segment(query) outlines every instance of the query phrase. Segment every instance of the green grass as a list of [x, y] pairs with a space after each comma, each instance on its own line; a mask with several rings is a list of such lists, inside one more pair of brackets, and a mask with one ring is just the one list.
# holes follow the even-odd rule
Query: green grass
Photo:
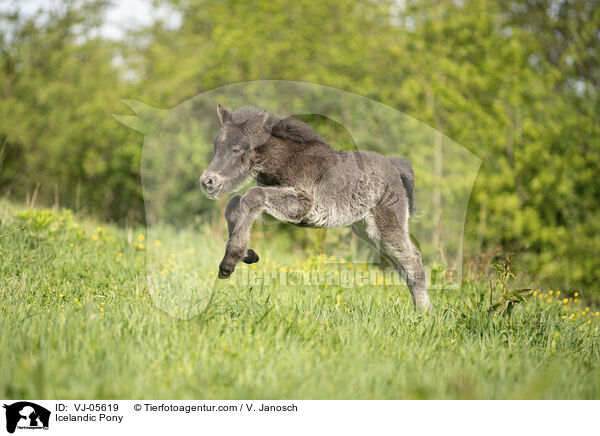
[[[444, 398], [495, 399], [566, 398], [600, 398], [600, 322], [593, 309], [587, 312], [579, 297], [541, 290], [516, 307], [510, 318], [488, 313], [488, 286], [483, 282], [465, 283], [460, 291], [433, 292], [431, 296], [437, 308], [431, 315], [414, 311], [406, 290], [391, 286], [247, 286], [222, 283], [206, 309], [203, 301], [177, 303], [177, 280], [198, 280], [199, 286], [211, 287], [220, 257], [213, 252], [223, 249], [224, 228], [218, 227], [195, 231], [164, 228], [144, 236], [112, 227], [74, 218], [67, 212], [19, 210], [8, 202], [0, 202], [0, 234], [25, 227], [0, 239], [0, 398], [202, 398], [206, 399], [247, 398], [368, 399]], [[257, 242], [256, 250], [264, 257], [257, 268], [286, 266], [301, 269], [313, 269], [319, 258], [299, 252], [291, 254], [277, 238]], [[182, 248], [160, 262], [157, 281], [171, 276], [170, 288], [159, 293], [146, 287], [146, 253], [157, 238], [164, 249]], [[196, 250], [181, 247], [192, 240]]]

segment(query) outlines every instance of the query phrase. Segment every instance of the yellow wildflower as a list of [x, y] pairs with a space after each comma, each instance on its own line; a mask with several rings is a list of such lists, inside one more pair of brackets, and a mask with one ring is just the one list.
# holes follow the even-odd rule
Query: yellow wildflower
[[576, 291], [574, 294], [574, 297], [578, 297], [579, 295], [578, 291], [577, 293]]
[[569, 300], [566, 298], [564, 298], [563, 301], [564, 304], [567, 304]]
[[143, 241], [145, 238], [146, 237], [142, 234], [141, 233], [138, 237], [139, 241]]
[[96, 234], [95, 233], [92, 237], [92, 238], [94, 241], [98, 241], [99, 240], [99, 236]]
[[74, 243], [70, 243], [70, 247], [74, 247]]
[[100, 233], [104, 230], [100, 227], [96, 227], [98, 228], [96, 229], [98, 233]]

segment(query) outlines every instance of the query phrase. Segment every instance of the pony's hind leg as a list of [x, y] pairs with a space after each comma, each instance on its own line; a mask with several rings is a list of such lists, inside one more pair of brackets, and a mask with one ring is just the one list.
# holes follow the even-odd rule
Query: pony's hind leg
[[405, 203], [402, 211], [402, 202], [398, 202], [389, 206], [379, 205], [372, 210], [371, 215], [379, 237], [381, 254], [391, 261], [397, 271], [406, 281], [415, 305], [420, 308], [431, 309], [426, 287], [426, 280], [421, 255], [412, 242], [408, 230], [408, 209]]
[[360, 239], [368, 245], [375, 251], [378, 253], [380, 252], [379, 244], [377, 239], [371, 236], [367, 230], [368, 225], [362, 220], [352, 224], [351, 228], [354, 234]]

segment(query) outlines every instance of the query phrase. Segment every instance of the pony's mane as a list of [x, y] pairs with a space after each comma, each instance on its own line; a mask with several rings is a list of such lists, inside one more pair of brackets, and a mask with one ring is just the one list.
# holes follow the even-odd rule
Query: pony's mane
[[[315, 131], [313, 127], [291, 116], [287, 117], [278, 117], [269, 113], [264, 124], [264, 129], [272, 134], [271, 135], [281, 139], [288, 140], [303, 144], [314, 143], [326, 143], [325, 139]], [[232, 121], [238, 125], [242, 125], [248, 121], [258, 116], [262, 115], [262, 112], [252, 108], [247, 108], [243, 107], [235, 111], [232, 116]]]
[[325, 139], [315, 131], [313, 127], [291, 116], [290, 117], [280, 118], [274, 117], [277, 121], [270, 131], [272, 135], [281, 139], [291, 140], [300, 143], [325, 143]]

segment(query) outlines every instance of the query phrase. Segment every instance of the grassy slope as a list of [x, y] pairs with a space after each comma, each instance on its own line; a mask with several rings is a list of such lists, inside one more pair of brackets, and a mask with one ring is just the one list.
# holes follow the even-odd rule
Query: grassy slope
[[[416, 314], [406, 296], [391, 286], [368, 286], [361, 288], [290, 287], [257, 289], [225, 287], [204, 315], [187, 320], [175, 319], [156, 308], [144, 283], [144, 252], [137, 243], [128, 243], [125, 231], [73, 220], [68, 214], [34, 211], [19, 212], [8, 203], [0, 202], [0, 234], [25, 225], [24, 229], [0, 239], [0, 397], [17, 398], [531, 398], [600, 398], [599, 318], [576, 301], [565, 303], [547, 290], [516, 309], [511, 319], [488, 315], [485, 304], [480, 302], [486, 292], [485, 284], [465, 284], [461, 292], [432, 295], [437, 308], [434, 315]], [[213, 272], [219, 259], [210, 259]]]

